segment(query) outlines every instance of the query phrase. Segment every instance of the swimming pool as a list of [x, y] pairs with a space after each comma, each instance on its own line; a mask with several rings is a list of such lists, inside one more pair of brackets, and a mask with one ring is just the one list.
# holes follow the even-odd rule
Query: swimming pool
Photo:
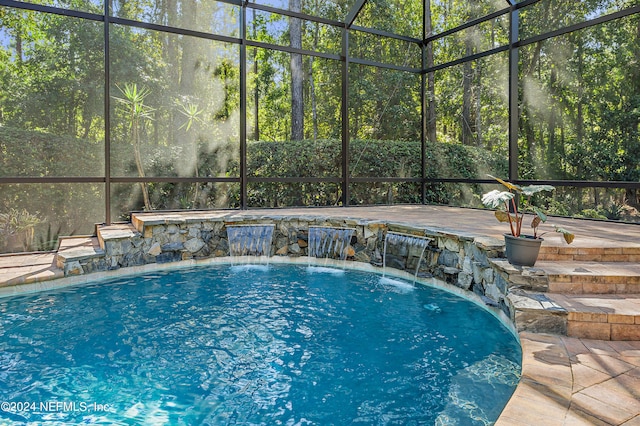
[[248, 266], [219, 265], [147, 274], [61, 290], [0, 300], [0, 414], [3, 419], [19, 422], [134, 424], [443, 424], [483, 425], [495, 421], [516, 387], [520, 375], [521, 349], [514, 335], [494, 316], [475, 304], [444, 291], [370, 273], [293, 265]]

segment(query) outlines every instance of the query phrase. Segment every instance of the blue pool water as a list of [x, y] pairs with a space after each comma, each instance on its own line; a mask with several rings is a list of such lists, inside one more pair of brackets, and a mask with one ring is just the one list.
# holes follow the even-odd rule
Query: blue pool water
[[259, 268], [223, 265], [149, 274], [52, 292], [0, 300], [0, 419], [14, 423], [89, 424], [168, 424], [172, 425], [283, 424], [291, 425], [396, 424], [485, 425], [495, 421], [514, 390], [520, 375], [521, 351], [516, 339], [494, 316], [472, 303], [441, 290], [362, 272], [280, 265]]

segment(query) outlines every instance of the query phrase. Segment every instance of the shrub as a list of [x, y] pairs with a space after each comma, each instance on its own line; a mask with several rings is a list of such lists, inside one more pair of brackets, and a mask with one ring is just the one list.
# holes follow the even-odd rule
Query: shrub
[[[248, 186], [248, 206], [259, 207], [301, 205], [335, 205], [341, 198], [340, 179], [342, 175], [341, 141], [336, 139], [294, 141], [251, 141], [247, 147], [247, 175], [256, 178], [329, 178], [332, 182], [250, 182]], [[76, 138], [4, 127], [0, 127], [0, 147], [3, 176], [89, 176], [102, 173], [104, 154], [102, 144]], [[349, 174], [355, 178], [421, 178], [421, 145], [419, 141], [351, 140], [349, 152]], [[508, 165], [503, 156], [474, 147], [444, 143], [426, 144], [426, 178], [483, 179], [487, 174], [506, 175]], [[147, 185], [154, 209], [234, 207], [239, 205], [239, 184], [180, 184], [161, 182]], [[418, 203], [421, 199], [419, 182], [353, 182], [350, 187], [350, 204]], [[195, 176], [196, 165], [189, 163], [187, 146], [144, 146], [143, 155], [147, 176]], [[239, 176], [239, 147], [235, 144], [222, 142], [213, 148], [202, 142], [198, 149], [197, 162], [198, 176]], [[471, 184], [428, 182], [426, 186], [427, 203], [479, 206], [479, 195], [483, 192], [479, 185]], [[118, 212], [140, 209], [142, 204], [135, 184], [113, 184], [112, 205]], [[136, 176], [134, 161], [125, 146], [112, 150], [112, 175]]]

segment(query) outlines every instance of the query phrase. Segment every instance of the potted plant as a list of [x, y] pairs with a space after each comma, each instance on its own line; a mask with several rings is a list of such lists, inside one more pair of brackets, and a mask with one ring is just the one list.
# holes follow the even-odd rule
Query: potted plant
[[[556, 189], [550, 185], [538, 185], [520, 186], [489, 175], [508, 189], [505, 191], [493, 190], [483, 195], [482, 202], [488, 208], [497, 209], [495, 215], [499, 222], [509, 222], [510, 232], [505, 234], [505, 252], [508, 260], [511, 264], [519, 266], [534, 266], [543, 240], [542, 235], [538, 233], [538, 226], [547, 221], [547, 215], [542, 208], [533, 204], [533, 196], [541, 192], [548, 192]], [[531, 213], [533, 217], [531, 224], [533, 235], [522, 235], [522, 229], [525, 213]], [[568, 244], [574, 240], [574, 234], [563, 228], [554, 225], [555, 231], [561, 233]]]

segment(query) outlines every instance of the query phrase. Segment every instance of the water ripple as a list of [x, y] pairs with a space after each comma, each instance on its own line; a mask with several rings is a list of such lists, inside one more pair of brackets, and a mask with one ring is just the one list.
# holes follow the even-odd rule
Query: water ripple
[[402, 282], [381, 285], [378, 276], [350, 271], [335, 273], [308, 273], [304, 267], [271, 266], [267, 268], [221, 267], [162, 273], [38, 295], [0, 301], [0, 401], [57, 401], [108, 405], [108, 410], [69, 410], [4, 413], [4, 418], [20, 423], [171, 424], [418, 424], [486, 424], [494, 421], [519, 380], [519, 347], [512, 335], [484, 310], [443, 292]]

